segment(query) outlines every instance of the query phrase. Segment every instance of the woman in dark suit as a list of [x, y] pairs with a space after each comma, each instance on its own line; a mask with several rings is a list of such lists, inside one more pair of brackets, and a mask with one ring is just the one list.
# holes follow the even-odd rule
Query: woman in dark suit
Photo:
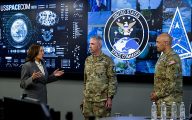
[[27, 97], [38, 100], [40, 102], [47, 104], [47, 91], [46, 84], [57, 80], [57, 76], [58, 77], [64, 74], [64, 72], [58, 69], [54, 71], [51, 75], [48, 75], [48, 73], [43, 59], [44, 53], [43, 47], [39, 45], [33, 44], [32, 44], [28, 50], [27, 55], [26, 63], [22, 65], [21, 76], [21, 80], [20, 87], [24, 89], [24, 93], [22, 94], [26, 94]]

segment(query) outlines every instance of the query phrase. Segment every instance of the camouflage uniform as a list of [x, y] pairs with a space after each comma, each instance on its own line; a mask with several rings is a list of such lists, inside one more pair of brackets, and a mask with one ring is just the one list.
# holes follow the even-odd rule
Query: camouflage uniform
[[105, 107], [105, 104], [108, 97], [113, 98], [113, 97], [116, 92], [117, 85], [117, 81], [115, 73], [114, 64], [110, 57], [102, 53], [98, 56], [94, 56], [92, 55], [87, 58], [85, 62], [84, 77], [84, 88], [83, 95], [84, 93], [83, 110], [83, 114], [85, 117], [92, 116], [98, 117], [103, 117], [110, 116], [110, 114], [111, 110], [107, 110]]
[[160, 106], [162, 102], [165, 102], [167, 106], [167, 115], [170, 116], [171, 114], [171, 108], [172, 102], [176, 102], [179, 105], [182, 100], [182, 96], [183, 92], [182, 87], [183, 86], [182, 81], [182, 71], [181, 62], [179, 56], [171, 49], [168, 53], [164, 54], [161, 55], [157, 62], [155, 67], [154, 86], [154, 90], [156, 94], [158, 99], [157, 101], [158, 111], [158, 115], [160, 115]]

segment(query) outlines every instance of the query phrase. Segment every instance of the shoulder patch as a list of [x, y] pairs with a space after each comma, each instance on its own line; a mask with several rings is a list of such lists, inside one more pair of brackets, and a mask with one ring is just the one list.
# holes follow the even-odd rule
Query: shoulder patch
[[170, 60], [168, 64], [171, 65], [176, 63], [176, 61], [172, 60], [171, 62]]

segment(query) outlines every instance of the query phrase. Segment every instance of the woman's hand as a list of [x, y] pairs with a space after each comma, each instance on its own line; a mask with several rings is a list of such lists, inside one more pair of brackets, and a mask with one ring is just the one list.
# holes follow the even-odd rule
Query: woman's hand
[[32, 80], [38, 79], [38, 78], [42, 77], [43, 74], [39, 71], [38, 72], [34, 71], [32, 75]]
[[56, 69], [53, 73], [54, 76], [58, 77], [64, 74], [64, 71], [62, 70]]

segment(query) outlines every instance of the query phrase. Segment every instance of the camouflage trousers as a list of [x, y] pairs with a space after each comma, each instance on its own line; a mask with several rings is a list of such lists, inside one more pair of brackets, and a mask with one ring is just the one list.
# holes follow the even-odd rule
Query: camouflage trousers
[[106, 101], [105, 103], [105, 101], [101, 102], [95, 102], [85, 101], [83, 104], [83, 112], [82, 110], [85, 120], [89, 120], [89, 116], [90, 117], [94, 116], [95, 118], [95, 120], [98, 120], [99, 118], [106, 117], [110, 116], [111, 112], [111, 109], [106, 109], [105, 106]]

